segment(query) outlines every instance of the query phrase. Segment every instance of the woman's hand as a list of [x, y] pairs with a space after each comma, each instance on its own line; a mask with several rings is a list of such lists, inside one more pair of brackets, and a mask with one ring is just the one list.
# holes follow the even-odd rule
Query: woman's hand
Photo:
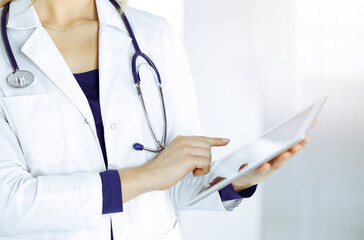
[[[268, 177], [273, 173], [285, 165], [297, 152], [301, 151], [306, 144], [309, 140], [309, 136], [306, 136], [304, 140], [300, 143], [294, 146], [289, 150], [282, 153], [278, 156], [270, 161], [263, 164], [251, 172], [237, 180], [232, 183], [233, 186], [236, 191], [239, 192], [257, 184], [261, 182]], [[311, 128], [315, 126], [318, 122], [317, 118], [312, 125]], [[243, 169], [247, 164], [243, 164], [239, 170]]]
[[[250, 187], [255, 185], [259, 183], [268, 177], [273, 173], [285, 165], [297, 152], [301, 151], [308, 141], [309, 137], [307, 136], [302, 142], [294, 146], [289, 150], [282, 153], [275, 158], [263, 164], [251, 172], [237, 180], [232, 183], [233, 186], [236, 191], [239, 192]], [[245, 164], [240, 167], [239, 171], [247, 165]]]
[[219, 138], [214, 138], [199, 136], [192, 136], [188, 137], [184, 136], [178, 136], [153, 160], [142, 166], [134, 168], [119, 170], [120, 180], [121, 178], [123, 202], [125, 202], [145, 192], [156, 190], [166, 190], [174, 185], [189, 173], [192, 172], [194, 176], [200, 176], [209, 173], [211, 161], [211, 147], [220, 146], [224, 146], [229, 143], [229, 139]]
[[211, 147], [220, 146], [224, 146], [229, 143], [229, 139], [194, 136], [188, 137], [178, 136], [171, 142], [161, 154], [152, 161], [145, 165], [146, 171], [152, 174], [154, 180], [155, 190], [164, 190], [169, 188], [174, 185], [185, 176], [192, 171], [194, 176], [200, 176], [209, 173], [211, 161]]

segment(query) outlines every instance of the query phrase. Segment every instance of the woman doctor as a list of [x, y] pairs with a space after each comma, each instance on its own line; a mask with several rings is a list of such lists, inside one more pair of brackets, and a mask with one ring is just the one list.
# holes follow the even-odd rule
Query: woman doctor
[[[228, 144], [229, 139], [203, 137], [199, 123], [192, 79], [183, 49], [175, 39], [169, 26], [164, 19], [132, 8], [118, 11], [118, 2], [110, 0], [38, 0], [32, 3], [28, 0], [1, 1], [2, 24], [6, 27], [2, 30], [0, 60], [0, 239], [155, 239], [181, 239], [175, 209], [193, 209], [222, 211], [231, 210], [239, 204], [242, 198], [252, 196], [257, 184], [283, 165], [304, 145], [305, 141], [227, 187], [196, 204], [187, 207], [185, 203], [197, 184], [203, 180], [210, 168], [211, 148]], [[158, 145], [152, 136], [133, 80], [132, 59], [137, 50], [134, 40], [158, 68], [163, 85], [168, 127], [165, 139], [161, 139]], [[146, 103], [152, 123], [163, 122], [163, 112], [158, 101]], [[10, 47], [19, 69], [27, 71], [33, 75], [20, 76], [19, 86], [14, 85], [14, 61], [9, 54]], [[145, 84], [144, 93], [156, 91], [155, 85]], [[163, 131], [163, 125], [154, 124], [154, 129], [159, 137]], [[145, 65], [146, 61], [142, 59], [137, 61], [138, 68]], [[127, 17], [131, 30], [121, 16], [124, 12]], [[157, 153], [147, 151], [147, 146], [155, 150], [164, 150]], [[139, 151], [142, 144], [146, 146], [145, 151]]]

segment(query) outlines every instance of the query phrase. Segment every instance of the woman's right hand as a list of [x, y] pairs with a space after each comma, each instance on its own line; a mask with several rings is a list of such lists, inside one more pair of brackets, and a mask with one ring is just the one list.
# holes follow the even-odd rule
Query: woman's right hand
[[145, 165], [147, 171], [151, 174], [154, 180], [155, 190], [166, 190], [174, 185], [190, 172], [193, 172], [193, 176], [200, 176], [209, 173], [211, 161], [211, 147], [220, 146], [224, 146], [229, 143], [229, 139], [204, 137], [202, 136], [192, 136], [188, 137], [182, 136], [178, 136], [153, 160]]
[[192, 172], [194, 176], [200, 176], [206, 174], [210, 171], [211, 157], [211, 147], [220, 146], [224, 146], [229, 143], [229, 139], [219, 138], [213, 138], [201, 136], [177, 136], [155, 159], [142, 166], [135, 168], [121, 170], [119, 171], [122, 187], [123, 203], [135, 197], [140, 194], [150, 191], [157, 190], [166, 190], [174, 185], [189, 173]]

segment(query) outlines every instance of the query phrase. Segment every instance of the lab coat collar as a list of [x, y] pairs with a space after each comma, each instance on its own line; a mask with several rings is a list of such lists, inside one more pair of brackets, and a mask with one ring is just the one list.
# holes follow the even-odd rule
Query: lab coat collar
[[[31, 6], [31, 0], [18, 0], [11, 2], [9, 12], [9, 16], [8, 20], [7, 27], [15, 29], [27, 29], [36, 28], [41, 23], [37, 14], [33, 6]], [[96, 4], [100, 26], [105, 25], [110, 25], [115, 27], [127, 33], [127, 30], [121, 19], [120, 15], [113, 5], [111, 4], [109, 0], [96, 0]]]
[[19, 0], [17, 1], [12, 1], [10, 5], [9, 12], [9, 14], [7, 26], [8, 28], [19, 29], [28, 29], [35, 28], [40, 24], [41, 24], [37, 14], [34, 8], [35, 7], [30, 6], [32, 1], [28, 0]]
[[109, 0], [96, 0], [96, 4], [98, 15], [100, 26], [101, 28], [103, 24], [104, 25], [110, 25], [115, 27], [125, 32], [127, 32], [127, 30], [123, 22], [120, 14], [112, 4]]

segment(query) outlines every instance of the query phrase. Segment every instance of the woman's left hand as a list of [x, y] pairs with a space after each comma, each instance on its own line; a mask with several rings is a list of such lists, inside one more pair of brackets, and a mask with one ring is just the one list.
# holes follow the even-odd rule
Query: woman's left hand
[[[282, 153], [275, 158], [263, 164], [251, 172], [237, 180], [232, 183], [233, 186], [236, 191], [239, 192], [250, 187], [255, 185], [259, 183], [268, 177], [283, 166], [298, 152], [305, 146], [309, 139], [308, 135], [302, 142], [294, 146], [289, 150]], [[245, 164], [240, 167], [239, 171], [247, 165]]]

